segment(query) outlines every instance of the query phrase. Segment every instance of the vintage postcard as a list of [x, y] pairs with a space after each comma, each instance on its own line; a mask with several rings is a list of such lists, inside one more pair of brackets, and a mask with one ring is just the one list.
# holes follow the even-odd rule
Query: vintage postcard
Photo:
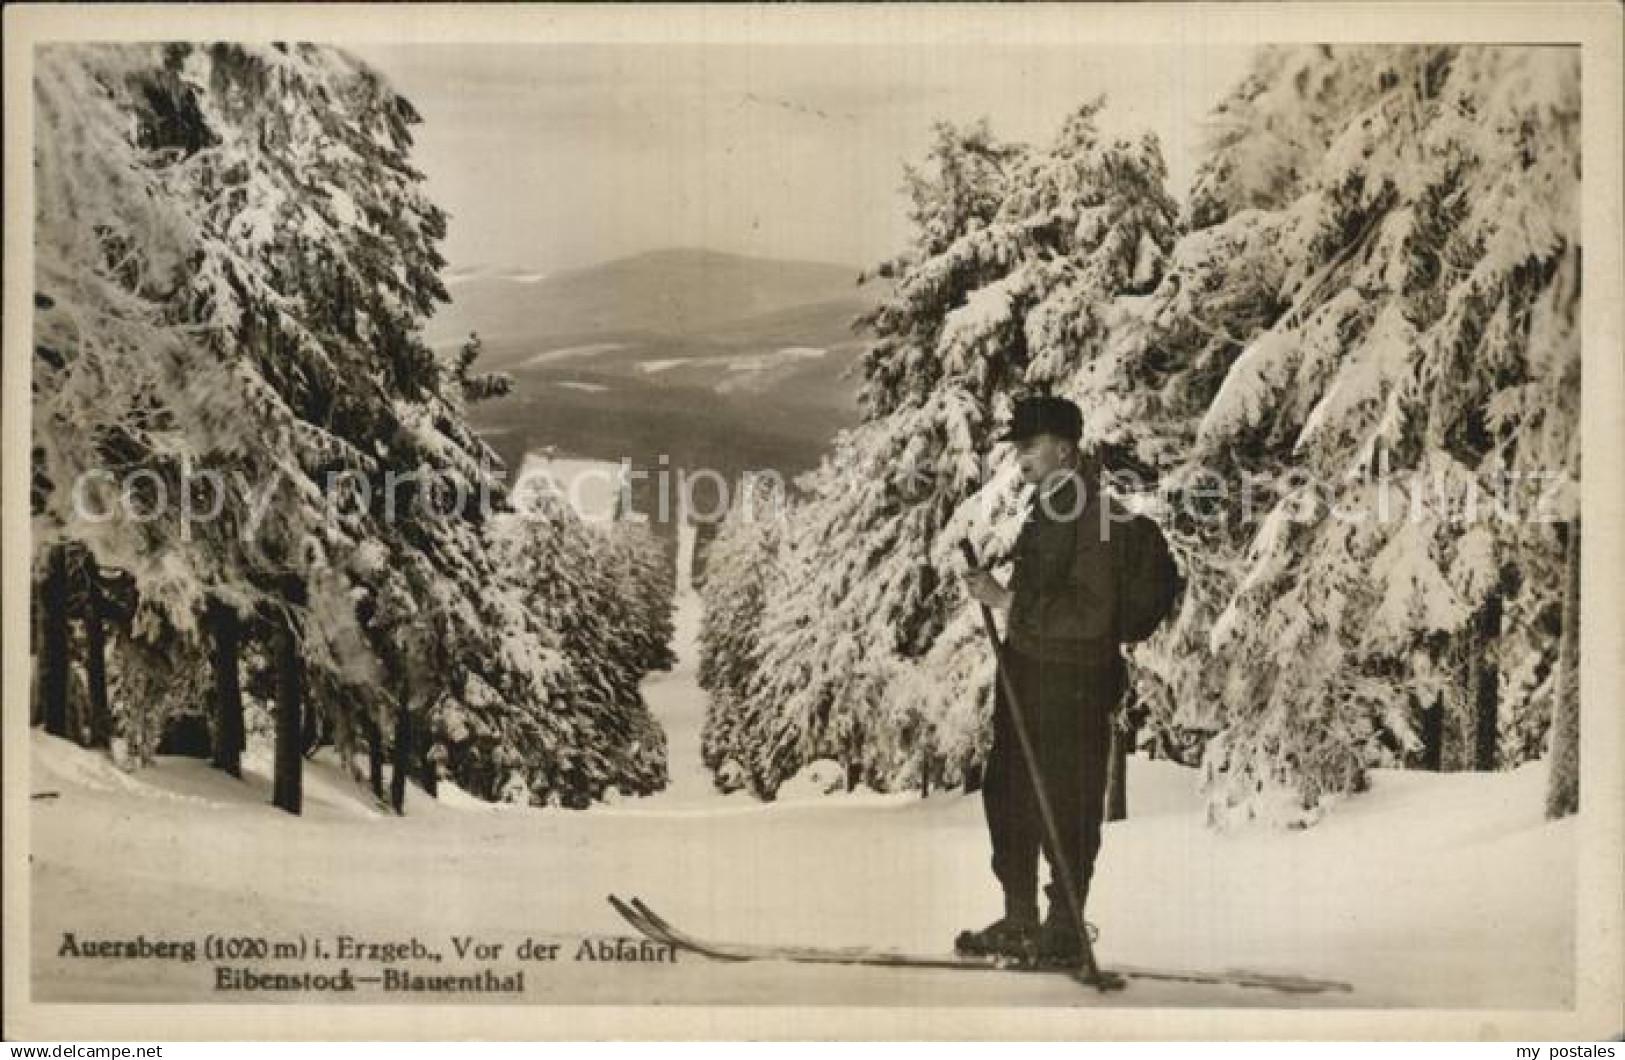
[[1601, 1040], [1622, 1033], [1621, 498], [1621, 9], [1612, 3], [1354, 5], [66, 5], [6, 10], [4, 973], [7, 1039], [1061, 1038]]

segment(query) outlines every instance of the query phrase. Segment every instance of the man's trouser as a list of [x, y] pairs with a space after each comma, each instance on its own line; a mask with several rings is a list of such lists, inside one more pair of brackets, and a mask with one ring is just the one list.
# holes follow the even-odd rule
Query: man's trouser
[[[1110, 717], [1125, 685], [1125, 667], [1120, 653], [1112, 643], [1068, 661], [1041, 660], [1019, 652], [1007, 643], [1003, 652], [1026, 725], [1035, 748], [1066, 858], [1079, 891], [1080, 909], [1086, 901], [1093, 868], [1100, 845], [1109, 756]], [[1006, 915], [1030, 917], [1036, 914], [1037, 858], [1043, 842], [1044, 826], [1002, 683], [998, 682], [995, 700], [993, 741], [981, 791], [993, 849], [992, 867], [1005, 892]], [[1050, 862], [1051, 902], [1064, 902], [1060, 876]]]

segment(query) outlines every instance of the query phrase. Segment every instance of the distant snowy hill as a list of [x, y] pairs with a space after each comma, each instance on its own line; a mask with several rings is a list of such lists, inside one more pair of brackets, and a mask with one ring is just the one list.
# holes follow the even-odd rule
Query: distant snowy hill
[[452, 300], [431, 322], [427, 337], [436, 346], [459, 342], [473, 329], [485, 340], [489, 367], [507, 367], [566, 339], [596, 334], [644, 335], [648, 337], [748, 340], [764, 336], [789, 322], [792, 332], [827, 316], [855, 315], [869, 300], [858, 287], [859, 268], [834, 264], [763, 259], [701, 249], [671, 248], [550, 275], [529, 272], [453, 274], [447, 277]]
[[857, 267], [755, 258], [700, 249], [679, 248], [656, 251], [554, 275], [477, 273], [448, 276], [453, 302], [434, 319], [428, 335], [440, 347], [459, 343], [473, 330], [482, 340], [481, 368], [513, 373], [517, 385], [511, 395], [476, 408], [475, 423], [513, 468], [530, 452], [547, 447], [582, 456], [655, 462], [662, 453], [675, 465], [706, 466], [729, 475], [743, 467], [773, 467], [792, 475], [813, 465], [839, 428], [856, 423], [858, 378], [845, 372], [861, 354], [865, 340], [851, 325], [881, 297], [876, 283], [859, 286]]

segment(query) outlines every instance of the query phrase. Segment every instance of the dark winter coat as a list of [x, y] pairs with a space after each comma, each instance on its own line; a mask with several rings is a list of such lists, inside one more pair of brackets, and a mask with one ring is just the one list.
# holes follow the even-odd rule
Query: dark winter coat
[[1049, 495], [1047, 503], [1036, 496], [1014, 548], [1007, 641], [1020, 653], [1039, 659], [1081, 662], [1109, 656], [1117, 651], [1117, 555], [1127, 514], [1119, 505], [1108, 500], [1079, 474], [1073, 474]]

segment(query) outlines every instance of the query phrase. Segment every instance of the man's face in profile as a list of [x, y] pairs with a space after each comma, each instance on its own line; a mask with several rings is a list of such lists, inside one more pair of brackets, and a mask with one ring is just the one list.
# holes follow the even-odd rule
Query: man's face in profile
[[1037, 486], [1048, 480], [1051, 475], [1071, 467], [1073, 448], [1071, 443], [1053, 434], [1042, 433], [1015, 443], [1018, 461], [1024, 483]]

